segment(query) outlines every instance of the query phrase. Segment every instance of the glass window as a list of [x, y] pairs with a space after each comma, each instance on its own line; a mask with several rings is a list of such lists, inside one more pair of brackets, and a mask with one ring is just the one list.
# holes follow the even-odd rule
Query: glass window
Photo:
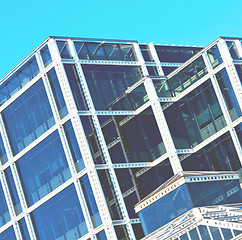
[[238, 137], [241, 145], [242, 145], [242, 124], [241, 122], [238, 126], [237, 125], [235, 129]]
[[226, 124], [219, 104], [212, 85], [210, 79], [195, 89], [177, 102], [173, 104], [164, 111], [165, 116], [174, 142], [176, 147], [181, 149], [193, 147], [200, 143], [221, 129], [226, 126]]
[[102, 224], [102, 223], [99, 211], [98, 210], [95, 198], [91, 187], [90, 182], [87, 175], [84, 175], [84, 176], [80, 178], [80, 180], [82, 188], [85, 198], [88, 208], [91, 218], [93, 225], [95, 228]]
[[163, 226], [172, 220], [176, 218], [192, 208], [193, 206], [186, 185], [183, 185], [169, 193], [153, 203], [145, 208], [138, 212], [145, 235], [147, 235]]
[[20, 202], [17, 191], [12, 174], [10, 167], [9, 167], [4, 171], [5, 173], [6, 178], [8, 185], [8, 186], [10, 193], [13, 204], [15, 211], [16, 215], [20, 214], [22, 212], [22, 208]]
[[236, 120], [236, 119], [242, 115], [242, 112], [239, 106], [238, 101], [237, 99], [231, 83], [227, 72], [225, 68], [216, 74], [216, 77], [225, 101], [225, 103], [227, 107], [232, 121]]
[[207, 74], [207, 69], [203, 60], [202, 56], [200, 56], [187, 66], [181, 70], [173, 76], [168, 78], [168, 83], [175, 97], [176, 96], [177, 96], [187, 88], [200, 79]]
[[91, 95], [94, 103], [95, 108], [98, 110], [104, 110], [108, 109], [108, 107], [114, 100], [118, 98], [124, 93], [126, 89], [141, 79], [142, 75], [139, 67], [123, 66], [118, 66], [110, 65], [112, 66], [104, 65], [83, 65], [82, 67], [89, 89]]
[[16, 236], [15, 235], [13, 227], [12, 226], [10, 227], [6, 230], [4, 232], [0, 233], [0, 239], [3, 240], [11, 240], [9, 239], [13, 240], [17, 240]]
[[96, 235], [97, 239], [98, 240], [107, 240], [107, 238], [104, 230], [103, 230]]
[[180, 235], [180, 240], [189, 240], [188, 235], [186, 233], [184, 234], [181, 236]]
[[157, 94], [159, 98], [160, 97], [162, 98], [167, 97], [174, 97], [174, 95], [170, 88], [169, 83], [167, 80], [163, 80], [153, 79], [154, 86]]
[[202, 239], [211, 240], [211, 238], [210, 237], [206, 226], [201, 225], [199, 226], [198, 227], [199, 231]]
[[9, 138], [13, 153], [15, 155], [27, 146], [44, 133], [55, 124], [53, 116], [44, 86], [42, 80], [40, 80], [18, 98], [3, 111], [3, 117]]
[[150, 76], [158, 76], [159, 74], [158, 75], [158, 71], [156, 67], [157, 66], [147, 66], [147, 69]]
[[44, 140], [22, 157], [18, 160], [17, 165], [21, 179], [26, 195], [28, 202], [28, 206], [33, 204], [61, 185], [63, 183], [68, 180], [71, 176], [70, 172], [58, 132], [56, 131]]
[[176, 67], [165, 67], [163, 66], [162, 68], [165, 75], [166, 77], [168, 75], [176, 69], [178, 68]]
[[242, 65], [235, 65], [235, 67], [237, 71], [239, 78], [241, 82], [242, 85]]
[[149, 100], [143, 83], [142, 83], [129, 93], [125, 93], [121, 96], [105, 107], [110, 110], [128, 110], [132, 111], [137, 109], [140, 107]]
[[[114, 116], [116, 129], [120, 137], [119, 139], [116, 139], [116, 142], [120, 142], [121, 146], [120, 151], [122, 148], [126, 157], [123, 158], [123, 152], [115, 152], [115, 158], [111, 159], [115, 163], [116, 159], [119, 160], [123, 160], [123, 162], [146, 162], [153, 161], [162, 155], [166, 152], [164, 144], [161, 136], [153, 113], [151, 107], [149, 107], [144, 111], [134, 117], [126, 116], [127, 121], [123, 120], [120, 121], [119, 116]], [[113, 153], [110, 146], [109, 151]], [[120, 158], [119, 158], [117, 154], [120, 154]]]
[[6, 201], [4, 195], [3, 188], [2, 190], [2, 186], [0, 183], [0, 227], [1, 227], [5, 224], [10, 221], [10, 216]]
[[48, 46], [47, 43], [40, 51], [40, 52], [42, 59], [43, 62], [45, 67], [47, 67], [52, 61]]
[[191, 230], [190, 229], [189, 234], [191, 239], [194, 240], [200, 240], [199, 236], [197, 232], [197, 229], [195, 228]]
[[118, 240], [125, 240], [129, 239], [128, 233], [126, 228], [125, 225], [121, 225], [113, 227], [115, 228], [115, 230]]
[[141, 52], [145, 61], [147, 62], [151, 62], [155, 61], [153, 59], [148, 45], [139, 45], [141, 50]]
[[94, 60], [107, 60], [136, 61], [135, 51], [134, 50], [132, 45], [130, 44], [122, 44], [102, 43], [104, 42], [98, 43], [93, 43], [89, 42], [89, 43], [78, 42], [74, 42], [78, 56], [81, 59]]
[[224, 238], [224, 240], [229, 240], [233, 238], [232, 234], [230, 229], [222, 228], [221, 229], [222, 233]]
[[71, 52], [67, 41], [56, 41], [57, 45], [61, 58], [66, 59], [71, 59], [73, 58]]
[[9, 99], [19, 91], [22, 87], [36, 76], [39, 74], [39, 70], [37, 62], [35, 56], [34, 56], [30, 59], [5, 81], [0, 87], [0, 103], [1, 105]]
[[217, 227], [213, 227], [209, 226], [210, 231], [212, 235], [213, 239], [220, 240], [222, 240], [222, 238], [218, 228]]
[[226, 133], [220, 137], [209, 144], [203, 148], [182, 161], [182, 167], [184, 171], [236, 171], [241, 168], [241, 164], [233, 142], [229, 133]]
[[136, 239], [140, 239], [144, 237], [144, 234], [143, 229], [140, 223], [136, 224], [132, 224], [133, 229], [136, 237]]
[[186, 61], [202, 49], [203, 48], [195, 47], [188, 47], [170, 46], [162, 46], [156, 45], [155, 48], [157, 52], [160, 62], [169, 62], [182, 63]]
[[228, 48], [232, 58], [235, 60], [240, 60], [241, 58], [240, 54], [239, 53], [236, 45], [234, 41], [226, 41]]
[[76, 70], [75, 65], [71, 64], [64, 64], [64, 66], [67, 76], [71, 89], [74, 99], [75, 102], [78, 110], [87, 110], [88, 108], [88, 107], [85, 102], [83, 93], [79, 77]]
[[82, 210], [73, 184], [71, 185], [39, 207], [35, 210], [31, 214], [36, 233], [38, 234], [38, 239], [42, 240], [59, 239], [78, 239], [88, 233], [87, 227], [84, 218]]
[[68, 111], [65, 102], [60, 86], [56, 73], [55, 69], [53, 67], [47, 74], [50, 84], [55, 100], [59, 113], [59, 114], [61, 118], [65, 117], [68, 113]]
[[98, 170], [98, 174], [101, 185], [105, 196], [106, 200], [111, 216], [112, 219], [115, 220], [119, 220], [123, 218], [122, 215], [118, 201], [115, 195], [115, 193], [112, 181], [108, 170], [104, 170]]
[[0, 135], [0, 161], [2, 165], [6, 163], [8, 160], [6, 153], [6, 152], [3, 142], [1, 134]]
[[138, 218], [138, 216], [135, 212], [134, 209], [135, 203], [136, 205], [139, 201], [137, 197], [137, 196], [136, 192], [134, 192], [124, 197], [124, 201], [128, 212], [130, 218]]
[[70, 120], [68, 122], [64, 124], [64, 129], [67, 139], [72, 156], [74, 161], [77, 172], [78, 172], [84, 169], [85, 167], [83, 160], [83, 159], [78, 143], [76, 138], [75, 133]]
[[28, 231], [27, 228], [26, 222], [24, 218], [23, 218], [18, 222], [19, 224], [20, 229], [22, 236], [23, 240], [30, 240], [30, 236]]
[[213, 47], [208, 50], [207, 51], [208, 56], [211, 64], [213, 68], [214, 68], [223, 62], [222, 59], [222, 58], [218, 49], [217, 45], [214, 45]]

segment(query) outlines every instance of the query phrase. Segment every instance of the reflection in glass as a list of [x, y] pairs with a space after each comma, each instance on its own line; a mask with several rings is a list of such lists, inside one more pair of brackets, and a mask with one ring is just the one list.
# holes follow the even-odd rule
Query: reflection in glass
[[240, 108], [234, 91], [231, 83], [227, 72], [225, 68], [223, 69], [215, 75], [216, 77], [225, 101], [225, 103], [227, 107], [232, 121], [236, 120], [238, 118], [242, 115], [242, 112]]
[[63, 125], [64, 129], [69, 146], [72, 156], [72, 157], [74, 161], [77, 172], [78, 172], [84, 169], [85, 167], [83, 160], [83, 159], [78, 143], [76, 138], [75, 133], [70, 120], [68, 122]]
[[43, 62], [45, 67], [47, 67], [52, 61], [48, 46], [47, 43], [40, 51], [40, 52], [42, 59]]
[[56, 41], [57, 45], [61, 58], [66, 59], [71, 59], [73, 58], [71, 52], [67, 41]]
[[220, 137], [209, 144], [203, 148], [182, 161], [182, 167], [184, 171], [236, 171], [241, 168], [241, 164], [235, 148], [232, 141], [231, 137], [229, 133], [226, 133]]
[[0, 185], [0, 227], [1, 227], [5, 224], [10, 221], [10, 216], [6, 201], [4, 195], [1, 183]]
[[2, 165], [6, 163], [8, 160], [6, 153], [6, 152], [3, 142], [1, 134], [0, 137], [0, 161]]
[[107, 240], [107, 238], [104, 230], [103, 230], [96, 235], [97, 240]]
[[195, 89], [177, 102], [168, 107], [164, 112], [173, 140], [175, 144], [176, 148], [188, 148], [193, 147], [200, 143], [221, 129], [226, 126], [226, 124], [219, 104], [212, 85], [210, 79]]
[[231, 57], [235, 60], [240, 60], [241, 58], [241, 57], [239, 53], [236, 45], [234, 41], [226, 41]]
[[211, 64], [214, 69], [216, 67], [223, 62], [222, 59], [221, 55], [218, 49], [217, 45], [215, 45], [208, 50], [207, 51], [208, 56]]
[[109, 104], [113, 102], [117, 98], [124, 94], [127, 89], [142, 78], [141, 71], [139, 67], [107, 65], [84, 65], [82, 66], [85, 77], [87, 81], [88, 87], [94, 103], [96, 110], [104, 110], [108, 109]]
[[84, 218], [82, 210], [73, 184], [61, 192], [33, 211], [31, 215], [35, 229], [39, 240], [62, 239], [78, 239], [88, 233], [87, 227]]
[[20, 229], [22, 236], [23, 240], [30, 240], [29, 231], [28, 233], [26, 222], [24, 218], [23, 218], [18, 222], [19, 224]]
[[3, 172], [5, 172], [5, 176], [7, 181], [9, 190], [11, 197], [12, 202], [14, 207], [15, 213], [17, 215], [21, 213], [22, 212], [22, 208], [20, 204], [20, 202], [17, 191], [12, 174], [10, 167], [9, 167]]
[[52, 68], [47, 74], [50, 84], [55, 100], [59, 113], [59, 114], [61, 118], [65, 117], [68, 113], [64, 98], [62, 93], [58, 79], [56, 73], [55, 68]]
[[58, 132], [56, 131], [44, 140], [22, 157], [18, 160], [17, 165], [21, 179], [26, 195], [27, 201], [29, 206], [35, 203], [39, 200], [58, 187], [63, 183], [68, 180], [71, 176], [70, 172]]
[[6, 230], [4, 232], [0, 233], [0, 239], [3, 240], [17, 240], [17, 239], [14, 232], [13, 226], [10, 227]]
[[141, 52], [145, 61], [147, 62], [151, 62], [155, 61], [153, 59], [148, 45], [139, 45], [141, 50]]
[[102, 43], [80, 42], [74, 42], [78, 56], [80, 59], [93, 60], [107, 60], [136, 61], [137, 59], [136, 60], [135, 52], [133, 48], [133, 45], [129, 44], [117, 44], [101, 42]]
[[13, 74], [3, 83], [1, 84], [0, 89], [0, 105], [1, 105], [9, 99], [19, 91], [22, 87], [36, 76], [39, 74], [39, 70], [37, 62], [35, 56], [34, 56], [30, 59]]
[[88, 208], [91, 218], [93, 225], [95, 228], [102, 224], [101, 218], [97, 206], [92, 189], [90, 183], [90, 182], [87, 175], [84, 175], [84, 176], [80, 178], [80, 181], [85, 198]]
[[36, 83], [23, 94], [18, 98], [3, 111], [3, 117], [12, 149], [14, 155], [19, 152], [39, 137], [55, 124], [53, 116], [44, 86], [41, 78], [37, 83]]
[[237, 71], [241, 84], [242, 84], [242, 65], [235, 65], [235, 67]]
[[175, 75], [168, 78], [168, 83], [174, 96], [177, 96], [187, 88], [207, 74], [207, 69], [203, 60], [202, 56], [200, 56], [192, 62], [189, 65], [182, 69], [177, 73]]

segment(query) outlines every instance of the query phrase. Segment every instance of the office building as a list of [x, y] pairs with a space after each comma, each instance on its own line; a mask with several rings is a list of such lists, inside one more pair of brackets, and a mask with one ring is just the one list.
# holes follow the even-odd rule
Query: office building
[[0, 147], [1, 151], [0, 166], [0, 239], [22, 239], [59, 240], [88, 239], [102, 240], [107, 239], [142, 239], [144, 235], [139, 216], [134, 210], [134, 206], [167, 180], [183, 171], [237, 171], [241, 170], [242, 156], [241, 144], [242, 132], [242, 118], [241, 114], [242, 102], [242, 51], [240, 39], [220, 37], [205, 48], [200, 47], [141, 44], [135, 41], [54, 37], [49, 37], [0, 81]]

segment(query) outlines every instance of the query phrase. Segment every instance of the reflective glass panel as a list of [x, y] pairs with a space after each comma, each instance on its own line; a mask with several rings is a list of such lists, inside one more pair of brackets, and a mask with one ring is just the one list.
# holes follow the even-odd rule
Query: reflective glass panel
[[170, 46], [162, 46], [156, 45], [155, 48], [157, 52], [160, 62], [169, 62], [182, 63], [186, 61], [202, 49], [203, 48], [195, 47], [188, 47]]
[[222, 240], [222, 238], [218, 228], [217, 227], [213, 227], [209, 226], [210, 231], [212, 235], [213, 239], [220, 240]]
[[0, 104], [2, 104], [5, 102], [19, 91], [22, 87], [36, 76], [39, 74], [39, 70], [37, 62], [35, 56], [34, 56], [30, 59], [5, 81], [0, 87]]
[[180, 240], [189, 240], [188, 235], [186, 233], [184, 234], [181, 236], [180, 235]]
[[107, 238], [104, 230], [103, 230], [96, 235], [97, 240], [107, 240]]
[[71, 176], [70, 172], [58, 132], [56, 131], [44, 140], [22, 157], [18, 160], [17, 165], [21, 179], [26, 195], [28, 201], [28, 205], [32, 205], [39, 200], [55, 189], [70, 178]]
[[22, 236], [23, 240], [30, 240], [29, 231], [28, 233], [26, 222], [24, 218], [23, 218], [18, 222], [19, 224], [20, 229]]
[[43, 62], [45, 67], [47, 67], [52, 61], [48, 46], [47, 43], [40, 51], [40, 52], [42, 59]]
[[141, 50], [141, 52], [145, 61], [147, 62], [151, 62], [155, 61], [153, 59], [148, 45], [139, 45]]
[[162, 68], [165, 75], [166, 77], [168, 75], [178, 67], [165, 67], [163, 66]]
[[78, 110], [87, 110], [88, 108], [88, 107], [85, 103], [84, 98], [85, 100], [83, 93], [79, 77], [76, 70], [75, 65], [71, 64], [64, 64], [64, 66], [67, 76], [70, 86], [75, 102]]
[[242, 85], [242, 65], [235, 65], [235, 67], [237, 71], [239, 78], [241, 82]]
[[210, 237], [206, 226], [200, 225], [199, 227], [198, 225], [199, 232], [201, 236], [202, 239], [211, 240], [211, 238]]
[[199, 236], [197, 232], [197, 229], [195, 228], [191, 230], [190, 229], [189, 234], [192, 240], [200, 240]]
[[90, 182], [87, 175], [84, 175], [84, 176], [80, 178], [80, 180], [82, 188], [85, 198], [88, 208], [91, 218], [92, 222], [94, 227], [97, 227], [102, 224], [101, 218], [97, 206], [92, 189], [90, 183]]
[[211, 64], [213, 68], [214, 68], [223, 62], [221, 56], [221, 55], [218, 49], [217, 45], [214, 45], [213, 47], [208, 50], [207, 51], [208, 56]]
[[44, 133], [55, 124], [53, 116], [44, 86], [42, 80], [40, 80], [18, 98], [3, 111], [3, 117], [6, 128], [9, 138], [12, 149], [14, 155], [21, 151], [21, 150], [27, 146]]
[[231, 83], [227, 72], [225, 68], [216, 74], [216, 77], [225, 101], [225, 103], [227, 107], [232, 121], [236, 120], [236, 119], [242, 115], [242, 112], [239, 106], [238, 101], [237, 99]]
[[36, 232], [39, 240], [62, 239], [66, 239], [70, 240], [74, 239], [78, 239], [83, 236], [88, 232], [81, 207], [73, 184], [68, 187], [49, 200], [39, 207], [33, 211], [31, 215]]
[[4, 171], [10, 193], [12, 201], [15, 211], [16, 215], [17, 215], [22, 212], [22, 208], [20, 202], [17, 192], [16, 188], [12, 174], [10, 167], [9, 167]]
[[98, 170], [98, 174], [101, 185], [105, 196], [106, 200], [110, 213], [112, 219], [115, 220], [119, 220], [123, 218], [122, 215], [120, 208], [120, 206], [116, 197], [114, 189], [113, 184], [110, 177], [109, 171], [104, 169], [102, 170]]
[[240, 60], [241, 58], [236, 45], [234, 41], [226, 41], [228, 48], [232, 58], [235, 60]]
[[115, 228], [115, 231], [118, 239], [121, 240], [127, 240], [129, 238], [126, 227], [124, 226], [126, 225], [121, 225], [113, 227]]
[[12, 226], [10, 227], [6, 230], [4, 232], [0, 233], [0, 239], [3, 240], [17, 240], [17, 239], [15, 235], [13, 227]]
[[150, 76], [158, 76], [159, 74], [158, 75], [158, 71], [156, 67], [157, 66], [147, 66], [147, 69]]
[[229, 133], [225, 133], [225, 134], [215, 140], [195, 153], [192, 154], [181, 162], [184, 171], [236, 171], [241, 168], [241, 164], [237, 153], [231, 137]]
[[168, 78], [168, 83], [174, 96], [177, 96], [187, 88], [200, 79], [207, 74], [207, 69], [203, 60], [202, 56], [200, 56], [187, 66], [181, 70], [173, 76]]
[[140, 223], [136, 223], [138, 224], [132, 224], [133, 229], [136, 237], [136, 239], [140, 239], [144, 237], [144, 234], [143, 229]]
[[164, 112], [173, 140], [175, 144], [176, 148], [188, 148], [193, 147], [200, 143], [204, 140], [211, 136], [221, 129], [226, 126], [226, 124], [217, 98], [210, 79], [204, 83], [195, 89], [177, 102], [168, 107]]
[[230, 229], [222, 228], [221, 229], [222, 233], [224, 238], [224, 240], [228, 240], [233, 238], [232, 234]]
[[111, 103], [125, 93], [125, 90], [141, 79], [142, 75], [139, 67], [122, 66], [118, 66], [110, 65], [112, 66], [104, 65], [83, 65], [82, 67], [89, 89], [91, 95], [94, 103], [95, 108], [98, 110], [106, 110]]
[[2, 165], [8, 161], [7, 154], [6, 156], [6, 152], [3, 142], [1, 134], [0, 137], [0, 161]]
[[78, 172], [84, 169], [85, 167], [82, 156], [77, 140], [75, 134], [74, 129], [73, 129], [71, 121], [69, 120], [68, 122], [64, 124], [64, 129], [69, 146], [72, 156], [72, 157], [74, 161], [77, 172]]
[[50, 84], [55, 100], [59, 113], [59, 114], [61, 118], [65, 117], [68, 113], [64, 98], [62, 93], [58, 79], [56, 73], [55, 68], [52, 68], [47, 74]]
[[[123, 162], [144, 162], [153, 161], [162, 155], [166, 152], [164, 144], [161, 136], [153, 113], [151, 107], [150, 107], [145, 110], [139, 114], [135, 116], [128, 116], [124, 119], [120, 120], [119, 116], [114, 116], [113, 122], [116, 127], [117, 135], [118, 139], [114, 139], [115, 143], [116, 150], [118, 151], [117, 144], [120, 144], [120, 152], [112, 152], [112, 145], [109, 149], [112, 160], [115, 163], [120, 160]], [[121, 149], [123, 149], [125, 156], [123, 159], [123, 153]], [[104, 133], [106, 128], [103, 128]], [[119, 159], [118, 153], [121, 157]]]
[[6, 201], [4, 195], [1, 183], [0, 185], [0, 227], [1, 227], [5, 224], [10, 221], [10, 216]]
[[71, 59], [73, 58], [71, 52], [67, 41], [56, 41], [57, 45], [61, 58], [66, 59]]
[[163, 226], [172, 220], [181, 215], [192, 208], [192, 203], [186, 185], [182, 185], [177, 189], [174, 190], [153, 203], [145, 208], [139, 212], [138, 212], [145, 235], [149, 234], [155, 230]]

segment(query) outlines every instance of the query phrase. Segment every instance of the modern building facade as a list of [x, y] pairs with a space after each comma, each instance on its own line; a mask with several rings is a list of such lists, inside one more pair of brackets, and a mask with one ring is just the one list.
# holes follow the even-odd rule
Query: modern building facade
[[84, 239], [142, 239], [144, 235], [138, 215], [134, 210], [134, 206], [168, 179], [182, 171], [237, 171], [241, 170], [242, 156], [241, 142], [242, 136], [242, 56], [241, 39], [236, 39], [220, 37], [205, 48], [199, 47], [139, 44], [135, 41], [105, 40], [56, 37], [49, 37], [0, 81], [0, 147], [1, 151], [0, 180], [0, 239], [36, 239], [45, 240], [56, 239], [61, 240]]

